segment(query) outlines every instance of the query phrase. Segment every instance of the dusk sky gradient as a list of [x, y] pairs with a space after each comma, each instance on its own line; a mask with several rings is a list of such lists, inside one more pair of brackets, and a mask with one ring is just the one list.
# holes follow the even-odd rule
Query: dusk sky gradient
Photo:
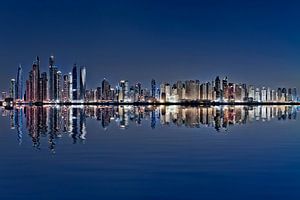
[[48, 71], [48, 58], [52, 53], [56, 58], [56, 63], [64, 74], [70, 71], [74, 63], [87, 66], [88, 88], [96, 88], [105, 76], [113, 84], [122, 79], [128, 80], [132, 83], [139, 81], [149, 88], [151, 79], [155, 79], [159, 82], [163, 81], [172, 82], [179, 80], [198, 79], [202, 81], [210, 81], [217, 75], [223, 76], [228, 75], [230, 81], [251, 83], [259, 86], [264, 85], [276, 88], [280, 86], [300, 88], [300, 1], [200, 1], [184, 0], [160, 1], [156, 0], [142, 1], [130, 1], [56, 0], [30, 0], [24, 1], [11, 0], [1, 1], [0, 10], [0, 65], [1, 69], [0, 78], [0, 90], [7, 90], [10, 78], [15, 78], [19, 62], [23, 65], [26, 77], [36, 55], [41, 57], [41, 71]]

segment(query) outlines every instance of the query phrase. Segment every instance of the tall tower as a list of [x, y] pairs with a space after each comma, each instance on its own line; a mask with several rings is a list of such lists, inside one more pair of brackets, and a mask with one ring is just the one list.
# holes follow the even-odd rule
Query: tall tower
[[47, 88], [48, 84], [47, 73], [45, 72], [44, 71], [41, 75], [40, 82], [40, 101], [47, 101], [48, 99], [48, 86]]
[[69, 85], [70, 80], [69, 79], [69, 75], [64, 75], [63, 78], [63, 90], [62, 97], [62, 101], [66, 102], [70, 100], [70, 96]]
[[110, 96], [111, 98], [110, 91], [111, 87], [109, 83], [105, 78], [102, 82], [102, 99], [105, 100], [111, 100]]
[[221, 81], [218, 75], [215, 80], [215, 89], [214, 87], [216, 94], [216, 98], [219, 102], [221, 99]]
[[18, 100], [23, 100], [23, 72], [22, 67], [23, 66], [19, 65], [16, 79], [16, 90], [15, 88], [16, 92], [15, 99]]
[[11, 98], [15, 99], [16, 91], [15, 92], [16, 87], [16, 83], [15, 79], [11, 79], [10, 84], [10, 98]]
[[72, 72], [72, 94], [73, 100], [76, 100], [74, 101], [78, 100], [78, 94], [77, 79], [77, 68], [76, 64], [74, 64]]
[[61, 95], [62, 87], [61, 85], [62, 75], [61, 71], [57, 71], [55, 75], [56, 86], [55, 89], [55, 99], [56, 101], [60, 101], [61, 99]]
[[73, 81], [72, 74], [70, 71], [68, 75], [69, 79], [68, 77], [69, 81], [69, 101], [72, 101], [73, 99], [73, 90], [72, 92], [73, 85]]
[[119, 102], [128, 102], [129, 98], [129, 84], [127, 80], [121, 80], [119, 84], [119, 92], [118, 97]]
[[39, 85], [40, 79], [40, 69], [39, 71], [40, 61], [38, 56], [36, 59], [37, 60], [33, 62], [32, 71], [32, 89], [33, 95], [32, 100], [35, 102], [41, 100], [39, 99], [40, 95], [40, 89]]
[[55, 100], [54, 96], [55, 80], [54, 81], [55, 77], [55, 76], [57, 69], [55, 69], [56, 67], [54, 65], [55, 61], [54, 60], [54, 56], [50, 56], [49, 61], [49, 100], [51, 101]]
[[79, 99], [81, 100], [85, 100], [86, 84], [86, 68], [82, 66], [80, 69], [80, 94]]
[[152, 79], [151, 84], [151, 95], [154, 99], [156, 96], [156, 83], [154, 79]]

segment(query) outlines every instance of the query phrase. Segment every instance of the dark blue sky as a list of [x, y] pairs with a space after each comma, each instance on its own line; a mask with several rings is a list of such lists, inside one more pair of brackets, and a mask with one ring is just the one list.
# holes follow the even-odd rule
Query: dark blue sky
[[158, 1], [154, 0], [144, 1], [101, 1], [33, 0], [21, 1], [12, 0], [1, 2], [0, 11], [0, 63], [1, 69], [0, 82], [2, 90], [8, 88], [9, 78], [14, 78], [19, 63], [22, 63], [27, 73], [35, 56], [39, 55], [41, 59], [42, 69], [47, 70], [48, 56], [52, 53], [56, 56], [57, 64], [63, 72], [69, 72], [74, 62], [88, 66], [88, 87], [96, 87], [104, 76], [114, 83], [121, 79], [127, 79], [133, 82], [140, 81], [149, 85], [152, 77], [158, 80], [174, 81], [178, 79], [199, 79], [203, 81], [211, 80], [216, 75], [228, 75], [230, 79], [239, 82], [262, 84], [273, 86], [300, 87], [300, 4], [295, 1], [196, 1], [186, 0]]

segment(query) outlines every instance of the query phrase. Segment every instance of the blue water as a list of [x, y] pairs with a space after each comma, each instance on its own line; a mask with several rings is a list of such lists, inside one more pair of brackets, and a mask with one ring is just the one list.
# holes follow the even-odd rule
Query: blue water
[[[77, 108], [19, 108], [10, 111], [1, 109], [0, 128], [0, 199], [163, 199], [300, 199], [300, 127], [298, 110], [294, 107], [266, 108], [225, 108], [180, 108], [176, 107], [164, 108]], [[221, 129], [216, 129], [219, 119], [223, 121]], [[217, 113], [221, 113], [219, 118]]]

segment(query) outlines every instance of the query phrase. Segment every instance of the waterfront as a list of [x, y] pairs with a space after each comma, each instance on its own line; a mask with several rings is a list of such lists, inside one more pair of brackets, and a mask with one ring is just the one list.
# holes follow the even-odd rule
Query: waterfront
[[180, 107], [176, 106], [144, 107], [123, 106], [119, 107], [104, 106], [98, 107], [54, 107], [19, 107], [12, 110], [1, 109], [1, 133], [0, 138], [2, 163], [0, 167], [0, 199], [80, 199], [84, 198], [123, 199], [275, 199], [296, 199], [300, 197], [300, 161], [299, 108], [292, 106], [229, 107]]

